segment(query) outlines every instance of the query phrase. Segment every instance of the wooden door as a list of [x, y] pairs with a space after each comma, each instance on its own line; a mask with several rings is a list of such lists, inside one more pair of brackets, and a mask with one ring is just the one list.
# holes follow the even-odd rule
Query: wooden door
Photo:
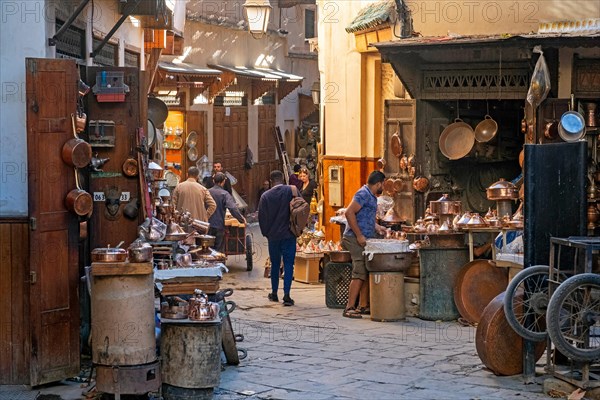
[[247, 174], [244, 167], [246, 154], [246, 149], [248, 145], [248, 116], [247, 107], [243, 106], [236, 107], [214, 107], [213, 120], [213, 141], [214, 145], [213, 154], [213, 162], [218, 161], [222, 163], [224, 169], [232, 174], [239, 182], [233, 187], [239, 194], [247, 200], [248, 188], [248, 183]]
[[[186, 122], [185, 137], [186, 141], [185, 152], [183, 156], [184, 162], [182, 166], [182, 177], [186, 177], [186, 172], [189, 167], [196, 165], [197, 160], [204, 155], [208, 154], [208, 146], [206, 128], [206, 111], [188, 111], [186, 114]], [[196, 146], [198, 153], [198, 157], [196, 161], [191, 161], [187, 155], [189, 148], [187, 145], [187, 137], [192, 131], [196, 132], [197, 141]]]
[[[394, 156], [391, 151], [391, 138], [393, 134], [398, 133], [402, 142], [403, 148], [403, 155], [417, 154], [416, 119], [416, 105], [414, 100], [385, 100], [385, 133], [384, 140], [385, 158], [386, 162], [385, 171], [388, 175], [397, 174], [401, 173], [399, 158]], [[415, 221], [414, 196], [415, 193], [412, 187], [412, 181], [407, 173], [400, 174], [405, 179], [404, 188], [406, 189], [396, 195], [395, 201], [397, 206], [396, 210], [400, 213], [399, 217], [404, 220], [411, 221]]]
[[31, 386], [61, 380], [79, 373], [78, 227], [77, 218], [65, 208], [64, 200], [69, 191], [75, 188], [74, 170], [65, 164], [60, 156], [63, 144], [73, 137], [71, 125], [71, 114], [75, 112], [78, 76], [76, 64], [72, 60], [40, 59], [27, 58], [26, 62], [28, 166], [28, 191], [31, 228], [30, 237], [30, 268]]

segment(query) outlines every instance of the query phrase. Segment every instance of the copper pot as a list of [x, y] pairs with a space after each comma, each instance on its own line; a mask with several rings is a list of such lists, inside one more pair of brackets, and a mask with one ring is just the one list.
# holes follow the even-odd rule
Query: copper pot
[[79, 187], [78, 175], [75, 169], [76, 189], [71, 190], [67, 195], [65, 199], [65, 205], [67, 209], [76, 214], [80, 216], [86, 216], [90, 215], [93, 211], [93, 200], [91, 195], [84, 190]]
[[491, 185], [486, 191], [488, 200], [493, 200], [491, 201], [500, 200], [513, 200], [518, 198], [518, 191], [516, 187], [511, 183], [500, 177], [500, 180]]
[[109, 248], [97, 248], [92, 250], [91, 254], [92, 262], [99, 262], [112, 263], [125, 262], [127, 256], [127, 252], [125, 249], [117, 248]]
[[331, 262], [338, 263], [346, 263], [351, 262], [351, 256], [349, 251], [330, 251], [329, 254]]
[[475, 142], [475, 134], [473, 128], [468, 124], [457, 118], [454, 123], [447, 126], [442, 132], [439, 138], [439, 148], [443, 155], [452, 160], [456, 160], [465, 157], [471, 150]]
[[426, 192], [429, 186], [429, 181], [426, 177], [422, 176], [420, 176], [413, 179], [413, 187], [416, 191], [421, 192]]
[[78, 168], [82, 168], [88, 165], [92, 158], [92, 150], [90, 145], [85, 140], [78, 138], [75, 125], [75, 115], [71, 114], [73, 134], [74, 138], [70, 139], [63, 145], [62, 154], [63, 161], [72, 167]]

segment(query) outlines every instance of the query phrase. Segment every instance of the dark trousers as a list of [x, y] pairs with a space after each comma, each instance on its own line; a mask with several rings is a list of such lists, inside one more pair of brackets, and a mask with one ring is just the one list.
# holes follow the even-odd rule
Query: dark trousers
[[216, 251], [224, 253], [225, 251], [225, 243], [224, 238], [225, 232], [224, 228], [222, 229], [211, 227], [209, 230], [209, 235], [215, 236], [215, 243], [214, 248]]
[[293, 275], [293, 269], [295, 260], [296, 248], [296, 237], [291, 237], [293, 238], [278, 240], [268, 240], [268, 247], [271, 264], [271, 278], [272, 292], [277, 294], [279, 283], [279, 277], [281, 260], [283, 259], [284, 267], [284, 295], [290, 293]]

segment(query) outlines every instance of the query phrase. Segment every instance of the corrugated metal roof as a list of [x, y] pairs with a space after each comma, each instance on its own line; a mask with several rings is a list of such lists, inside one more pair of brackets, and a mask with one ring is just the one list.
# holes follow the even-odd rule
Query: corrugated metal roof
[[349, 33], [365, 30], [386, 23], [391, 22], [394, 15], [395, 7], [394, 1], [384, 0], [369, 5], [362, 9], [350, 24], [344, 29]]

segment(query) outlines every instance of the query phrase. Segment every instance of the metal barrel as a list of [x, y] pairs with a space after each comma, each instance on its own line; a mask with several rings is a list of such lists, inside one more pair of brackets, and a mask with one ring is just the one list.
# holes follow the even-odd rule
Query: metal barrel
[[146, 364], [156, 361], [154, 290], [152, 263], [135, 264], [131, 267], [114, 265], [105, 263], [93, 263], [91, 270], [91, 314], [92, 336], [92, 361], [96, 364], [111, 366], [128, 366]]
[[420, 292], [419, 294], [420, 318], [427, 320], [453, 320], [460, 317], [459, 313], [454, 301], [454, 287], [457, 276], [460, 270], [469, 260], [468, 248], [464, 247], [456, 248], [445, 248], [426, 247], [419, 249], [420, 263]]
[[[176, 322], [167, 322], [163, 319], [161, 323], [161, 355], [162, 359], [161, 374], [163, 384], [179, 388], [196, 389], [205, 389], [218, 387], [220, 381], [221, 365], [220, 355], [222, 338], [221, 333], [221, 321], [195, 321], [183, 320]], [[186, 391], [170, 388], [172, 392], [178, 392], [181, 396], [191, 391]]]
[[406, 314], [404, 292], [404, 274], [400, 272], [369, 272], [370, 308], [370, 316], [371, 320], [382, 322], [398, 321], [404, 319]]

